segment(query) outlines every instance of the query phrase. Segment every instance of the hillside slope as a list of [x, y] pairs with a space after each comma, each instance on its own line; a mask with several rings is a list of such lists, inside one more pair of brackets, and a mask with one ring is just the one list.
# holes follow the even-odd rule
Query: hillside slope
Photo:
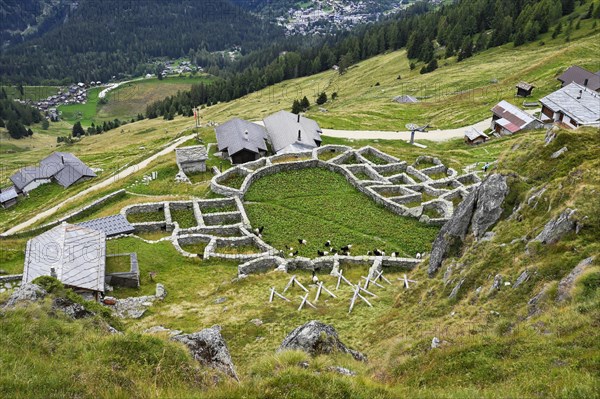
[[[24, 367], [45, 354], [46, 346], [29, 346], [23, 358], [21, 345], [3, 345], [2, 362], [23, 361], [19, 379], [37, 382], [20, 390], [7, 389], [7, 398], [79, 392], [84, 396], [109, 397], [116, 393], [146, 397], [182, 397], [257, 398], [310, 397], [317, 392], [323, 397], [510, 398], [598, 398], [600, 302], [600, 268], [598, 264], [600, 228], [600, 162], [594, 155], [600, 144], [597, 128], [558, 132], [556, 139], [545, 147], [545, 132], [533, 132], [513, 138], [501, 154], [495, 171], [508, 177], [510, 191], [504, 203], [502, 219], [491, 230], [494, 237], [476, 242], [468, 235], [461, 250], [445, 261], [435, 278], [427, 277], [427, 259], [409, 277], [419, 282], [406, 291], [397, 283], [378, 292], [373, 307], [359, 306], [348, 316], [346, 291], [338, 291], [340, 298], [319, 303], [319, 309], [298, 311], [296, 305], [282, 302], [267, 303], [268, 288], [282, 286], [287, 278], [276, 272], [231, 281], [237, 265], [217, 260], [199, 263], [196, 259], [182, 260], [167, 242], [153, 246], [132, 238], [110, 241], [110, 253], [137, 251], [142, 269], [142, 289], [116, 292], [118, 296], [147, 294], [154, 288], [147, 275], [152, 269], [169, 290], [169, 296], [141, 319], [125, 321], [126, 336], [102, 339], [101, 344], [91, 345], [97, 332], [87, 323], [49, 315], [35, 305], [25, 310], [3, 310], [3, 326], [13, 332], [25, 329], [32, 342], [43, 337], [49, 348], [59, 348], [61, 363], [69, 370], [78, 370], [79, 379], [40, 380], [51, 365], [35, 361], [35, 367]], [[156, 324], [190, 333], [215, 324], [220, 324], [241, 380], [240, 386], [223, 381], [215, 385], [189, 378], [185, 359], [170, 344], [138, 334]], [[274, 354], [284, 336], [297, 326], [314, 318], [335, 325], [343, 341], [370, 356], [368, 364], [362, 364], [345, 355], [312, 357], [297, 353]], [[577, 232], [571, 231], [552, 244], [532, 242], [546, 224], [568, 208], [576, 209]], [[91, 357], [117, 368], [114, 373], [97, 373], [82, 366]], [[583, 259], [596, 256], [580, 275], [570, 281], [565, 278]], [[331, 366], [344, 366], [358, 373], [358, 377], [344, 377], [327, 370]], [[93, 372], [97, 391], [81, 390], [78, 380], [90, 378]], [[85, 325], [85, 331], [78, 342], [63, 339], [65, 331], [79, 330]], [[363, 271], [359, 267], [347, 269], [349, 279], [357, 279]], [[554, 160], [551, 155], [566, 145], [569, 150]], [[324, 275], [319, 277], [329, 286], [335, 285], [335, 279]], [[439, 348], [431, 349], [433, 336], [442, 342]], [[146, 357], [142, 369], [130, 362]], [[403, 275], [390, 270], [387, 275], [394, 280]], [[503, 283], [492, 288], [498, 274]], [[256, 319], [263, 321], [259, 327], [249, 322]], [[528, 277], [516, 284], [525, 270]], [[300, 362], [308, 362], [308, 368], [299, 367]], [[124, 345], [134, 339], [139, 345]], [[214, 301], [225, 297], [224, 305]], [[298, 278], [309, 279], [301, 271]], [[158, 361], [157, 355], [170, 360]]]

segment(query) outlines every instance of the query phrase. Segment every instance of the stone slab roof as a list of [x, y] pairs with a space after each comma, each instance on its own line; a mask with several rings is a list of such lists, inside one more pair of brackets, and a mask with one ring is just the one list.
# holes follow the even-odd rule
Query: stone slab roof
[[75, 225], [91, 229], [102, 231], [108, 237], [124, 234], [130, 234], [134, 232], [135, 228], [127, 220], [123, 215], [119, 214], [118, 215], [114, 215], [79, 223]]
[[33, 181], [41, 179], [46, 179], [55, 178], [59, 184], [66, 188], [73, 184], [83, 177], [96, 177], [96, 174], [84, 163], [71, 153], [55, 152], [50, 155], [41, 161], [39, 166], [28, 166], [13, 174], [10, 178], [14, 185], [21, 190]]
[[578, 66], [572, 66], [563, 73], [557, 79], [563, 83], [563, 86], [569, 85], [569, 84], [574, 82], [580, 85], [584, 86], [587, 79], [587, 88], [596, 91], [600, 90], [600, 76], [597, 72], [596, 74]]
[[203, 161], [207, 160], [208, 156], [205, 146], [201, 145], [193, 146], [178, 148], [176, 148], [176, 158], [178, 164]]
[[23, 283], [28, 283], [40, 276], [49, 276], [53, 274], [64, 284], [72, 287], [94, 291], [104, 292], [105, 266], [105, 244], [106, 236], [104, 232], [70, 224], [64, 223], [32, 239], [27, 242], [23, 278]]
[[266, 129], [262, 126], [238, 118], [234, 118], [215, 128], [219, 151], [227, 150], [228, 154], [231, 156], [242, 150], [247, 150], [256, 153], [267, 150], [266, 140], [267, 134]]
[[465, 131], [465, 136], [470, 140], [474, 140], [480, 137], [484, 137], [482, 138], [487, 139], [489, 138], [485, 133], [480, 131], [473, 127], [471, 127]]
[[[282, 110], [265, 118], [264, 122], [271, 145], [274, 152], [278, 153], [283, 149], [293, 144], [297, 144], [304, 148], [314, 148], [319, 146], [317, 142], [321, 143], [321, 128], [314, 120]], [[300, 132], [300, 141], [298, 138]]]
[[575, 83], [571, 83], [541, 99], [541, 103], [555, 112], [561, 111], [562, 112], [582, 125], [597, 124], [600, 122], [600, 94]]
[[14, 186], [11, 186], [0, 191], [0, 203], [3, 203], [9, 201], [18, 197], [18, 195]]

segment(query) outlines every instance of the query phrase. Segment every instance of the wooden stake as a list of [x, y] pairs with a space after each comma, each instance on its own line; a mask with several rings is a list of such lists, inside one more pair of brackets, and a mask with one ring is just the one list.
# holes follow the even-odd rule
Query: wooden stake
[[351, 300], [350, 308], [349, 309], [349, 314], [352, 311], [355, 304], [356, 299], [358, 294], [358, 289], [359, 288], [355, 287], [354, 292], [354, 294]]
[[296, 279], [295, 280], [296, 284], [298, 284], [298, 286], [306, 292], [308, 293], [310, 291], [305, 287]]
[[299, 312], [303, 307], [306, 304], [315, 309], [317, 309], [314, 305], [309, 302], [307, 298], [308, 298], [308, 293], [306, 293], [303, 298], [301, 295], [300, 298], [302, 298], [302, 301], [298, 309]]
[[[378, 283], [374, 280], [373, 279], [369, 279], [366, 277], [362, 276], [361, 278], [365, 279], [369, 283], [371, 283], [381, 288], [385, 288], [384, 286]], [[368, 286], [366, 282], [365, 284], [365, 288], [368, 288]]]
[[293, 284], [295, 280], [296, 276], [296, 275], [293, 275], [285, 287], [283, 291], [284, 294]]
[[274, 287], [271, 287], [270, 294], [269, 302], [273, 302], [274, 294], [275, 291]]
[[331, 296], [334, 298], [337, 298], [335, 294], [334, 294], [324, 286], [322, 282], [320, 282], [321, 288]]
[[334, 289], [338, 290], [339, 288], [340, 283], [341, 281], [343, 270], [340, 269], [338, 273], [337, 271], [338, 280], [337, 281], [336, 288]]
[[377, 295], [371, 292], [360, 286], [360, 284], [357, 284], [357, 286], [360, 292], [361, 291], [362, 291], [374, 297], [377, 297]]

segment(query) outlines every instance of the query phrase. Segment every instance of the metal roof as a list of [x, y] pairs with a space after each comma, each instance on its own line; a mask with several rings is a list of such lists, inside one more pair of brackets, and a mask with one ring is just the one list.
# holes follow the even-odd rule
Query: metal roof
[[28, 283], [40, 276], [49, 276], [53, 274], [64, 284], [72, 287], [96, 291], [104, 292], [105, 266], [105, 244], [106, 237], [103, 232], [80, 226], [64, 223], [28, 241], [26, 246], [23, 282]]
[[267, 134], [266, 129], [260, 125], [237, 118], [234, 118], [215, 128], [219, 151], [227, 150], [230, 156], [242, 150], [248, 150], [256, 153], [267, 150], [266, 140]]
[[540, 102], [555, 112], [562, 112], [582, 125], [593, 124], [598, 124], [600, 121], [600, 94], [575, 83], [571, 83], [541, 99]]
[[128, 234], [133, 233], [135, 229], [127, 220], [123, 215], [119, 214], [118, 215], [114, 215], [83, 222], [76, 224], [76, 225], [104, 232], [107, 237], [110, 237], [122, 234]]
[[85, 164], [75, 156], [73, 154], [61, 152], [54, 152], [40, 162], [40, 166], [28, 166], [21, 169], [10, 177], [11, 180], [16, 187], [21, 190], [33, 181], [40, 179], [49, 179], [54, 177], [60, 185], [66, 188], [73, 184], [83, 177], [96, 177], [96, 174]]
[[2, 190], [0, 193], [0, 203], [3, 203], [11, 200], [18, 197], [18, 195], [14, 186], [12, 186]]
[[[308, 148], [314, 148], [318, 146], [317, 142], [321, 143], [321, 129], [315, 121], [286, 111], [280, 111], [265, 118], [264, 123], [274, 152], [278, 153], [283, 149], [293, 144], [300, 144]], [[297, 139], [300, 135], [300, 140]]]
[[177, 163], [179, 164], [183, 163], [192, 162], [204, 161], [208, 158], [207, 153], [205, 146], [201, 145], [192, 146], [179, 148], [175, 148]]
[[585, 69], [578, 66], [572, 66], [563, 73], [557, 79], [562, 82], [564, 86], [568, 85], [573, 82], [584, 86], [587, 78], [587, 88], [596, 91], [600, 90], [600, 75], [591, 72]]
[[480, 137], [487, 139], [490, 137], [486, 135], [486, 134], [473, 127], [471, 127], [465, 131], [465, 136], [470, 140], [474, 140]]
[[[503, 100], [494, 107], [491, 111], [499, 118], [504, 119], [517, 127], [517, 131], [524, 128], [531, 123], [538, 120], [525, 112], [519, 108]], [[495, 121], [503, 126], [504, 126], [499, 120]], [[511, 130], [511, 132], [515, 132]]]

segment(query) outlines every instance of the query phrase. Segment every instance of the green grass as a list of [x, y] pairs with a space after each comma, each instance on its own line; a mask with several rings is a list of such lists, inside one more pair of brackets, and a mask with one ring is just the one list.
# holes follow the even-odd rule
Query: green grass
[[236, 246], [216, 246], [215, 252], [223, 254], [252, 254], [261, 252], [259, 248], [254, 245], [240, 245]]
[[385, 160], [372, 153], [369, 151], [368, 151], [361, 154], [363, 157], [377, 165], [384, 165], [389, 163]]
[[155, 241], [160, 239], [166, 237], [170, 236], [170, 233], [162, 230], [158, 230], [156, 231], [141, 232], [137, 232], [134, 234], [138, 236], [141, 238], [151, 241]]
[[106, 273], [129, 272], [131, 269], [131, 264], [130, 255], [124, 256], [106, 256]]
[[233, 188], [237, 189], [241, 188], [242, 185], [246, 177], [247, 176], [235, 173], [233, 173], [229, 175], [224, 179], [219, 182], [222, 185]]
[[403, 254], [412, 256], [417, 252], [428, 251], [439, 228], [423, 225], [415, 219], [398, 216], [375, 204], [372, 200], [349, 185], [343, 177], [335, 173], [319, 169], [305, 169], [307, 170], [285, 172], [263, 178], [253, 184], [245, 196], [247, 213], [253, 226], [264, 226], [263, 239], [268, 243], [284, 251], [285, 245], [296, 247], [300, 238], [308, 240], [308, 244], [299, 248], [301, 256], [316, 257], [318, 249], [323, 249], [323, 243], [329, 239], [338, 248], [347, 244], [353, 244], [352, 254], [363, 255], [369, 250], [376, 248], [383, 249], [387, 252], [398, 251]]
[[159, 222], [165, 220], [164, 212], [160, 211], [156, 211], [152, 212], [145, 212], [131, 213], [127, 215], [127, 220], [131, 223]]
[[312, 157], [310, 156], [289, 155], [288, 155], [276, 159], [271, 161], [274, 164], [283, 163], [294, 162], [303, 161], [312, 159]]
[[351, 173], [359, 180], [372, 180], [372, 177], [366, 173], [364, 172], [358, 172], [354, 173], [355, 172]]
[[18, 99], [28, 99], [34, 101], [38, 101], [57, 94], [60, 87], [54, 86], [23, 86], [23, 95], [18, 91], [16, 86], [4, 86], [4, 85], [0, 87], [0, 90], [4, 90], [7, 94], [9, 98]]
[[[94, 88], [87, 91], [87, 100], [85, 104], [71, 104], [58, 106], [58, 110], [62, 113], [61, 118], [66, 121], [73, 124], [78, 121], [79, 121], [86, 127], [90, 126], [93, 121], [96, 124], [101, 123], [109, 118], [101, 120], [96, 117], [98, 104], [98, 96], [102, 88]], [[114, 117], [109, 120], [115, 119]]]
[[193, 210], [185, 210], [183, 209], [179, 210], [175, 210], [171, 209], [171, 216], [173, 221], [178, 223], [180, 228], [189, 228], [197, 226], [197, 222], [195, 218]]
[[207, 214], [214, 213], [229, 212], [233, 212], [238, 210], [236, 205], [235, 204], [219, 206], [210, 206], [202, 205], [201, 203], [200, 208], [202, 213]]
[[205, 242], [197, 242], [199, 243], [181, 245], [181, 248], [185, 251], [192, 254], [198, 254], [203, 255], [206, 247], [209, 244]]

